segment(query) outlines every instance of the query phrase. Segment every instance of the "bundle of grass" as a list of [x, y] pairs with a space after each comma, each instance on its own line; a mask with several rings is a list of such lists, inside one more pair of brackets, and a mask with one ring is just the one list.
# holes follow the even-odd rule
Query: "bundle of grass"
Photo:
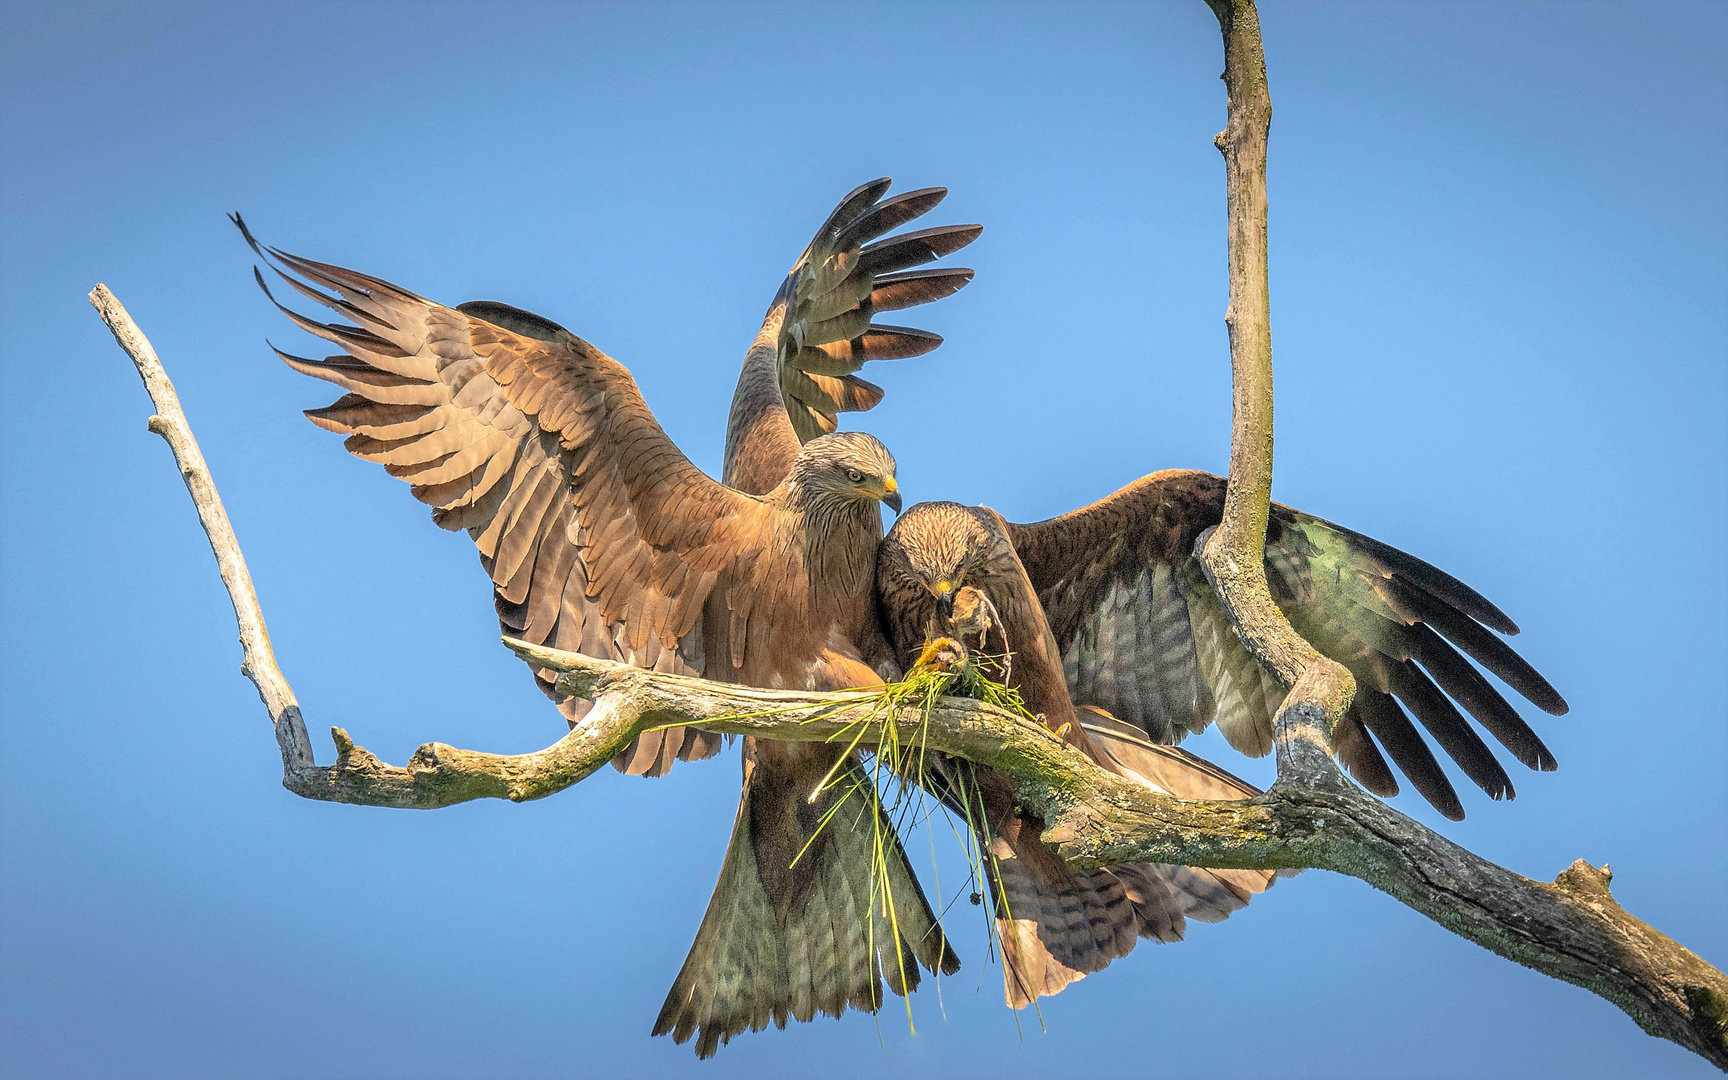
[[[929, 750], [928, 729], [932, 711], [943, 696], [963, 696], [980, 700], [1037, 724], [1017, 690], [991, 677], [1006, 670], [1006, 658], [975, 655], [950, 638], [932, 640], [905, 678], [854, 693], [840, 703], [853, 718], [828, 741], [845, 744], [845, 751], [808, 797], [814, 803], [831, 791], [838, 795], [793, 864], [801, 860], [838, 813], [861, 815], [852, 824], [872, 823], [871, 906], [898, 936], [900, 924], [888, 858], [895, 834], [904, 836], [909, 825], [922, 824], [932, 832], [932, 869], [938, 908], [943, 916], [961, 894], [984, 911], [990, 960], [1001, 958], [997, 914], [1011, 919], [1006, 895], [985, 885], [1002, 879], [1000, 873], [985, 873], [986, 860], [994, 861], [990, 821], [984, 811], [975, 764]], [[945, 904], [936, 863], [934, 836], [937, 815], [946, 819], [967, 860], [968, 887]], [[739, 719], [790, 711], [790, 707], [728, 717]], [[916, 1031], [909, 997], [906, 1002], [908, 1026]], [[874, 954], [876, 919], [872, 917], [868, 930]], [[902, 966], [906, 962], [899, 950], [893, 950]]]

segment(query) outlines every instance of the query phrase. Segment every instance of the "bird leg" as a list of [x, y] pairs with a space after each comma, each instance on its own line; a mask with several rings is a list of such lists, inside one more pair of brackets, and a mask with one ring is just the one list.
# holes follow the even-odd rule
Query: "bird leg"
[[965, 645], [953, 637], [943, 636], [934, 636], [926, 644], [918, 659], [914, 663], [907, 674], [933, 669], [949, 672], [957, 672], [968, 663], [970, 655]]

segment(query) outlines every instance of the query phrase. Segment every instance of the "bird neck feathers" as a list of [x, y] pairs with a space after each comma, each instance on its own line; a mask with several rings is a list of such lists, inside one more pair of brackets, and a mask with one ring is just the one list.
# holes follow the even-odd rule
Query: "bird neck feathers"
[[801, 547], [806, 575], [814, 588], [819, 581], [822, 590], [850, 596], [873, 587], [876, 550], [882, 538], [881, 516], [875, 500], [801, 484], [789, 478], [765, 498], [784, 511], [787, 547]]

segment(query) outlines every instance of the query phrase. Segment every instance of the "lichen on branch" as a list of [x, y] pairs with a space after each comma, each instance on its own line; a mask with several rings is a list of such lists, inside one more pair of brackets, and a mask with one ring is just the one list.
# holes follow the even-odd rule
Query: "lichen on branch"
[[[1479, 858], [1352, 786], [1330, 761], [1326, 734], [1354, 692], [1348, 676], [1297, 637], [1271, 603], [1260, 562], [1272, 470], [1270, 344], [1265, 291], [1265, 136], [1270, 116], [1257, 18], [1250, 0], [1210, 0], [1224, 30], [1232, 122], [1220, 139], [1230, 177], [1231, 285], [1230, 329], [1236, 390], [1230, 493], [1222, 526], [1202, 541], [1205, 570], [1252, 653], [1293, 687], [1276, 721], [1280, 781], [1266, 794], [1241, 802], [1182, 801], [1107, 773], [1043, 728], [982, 702], [955, 697], [875, 723], [907, 725], [930, 749], [1001, 770], [1014, 779], [1018, 800], [1049, 823], [1044, 839], [1079, 868], [1141, 861], [1257, 869], [1312, 866], [1360, 878], [1458, 934], [1508, 958], [1596, 993], [1625, 1010], [1646, 1032], [1675, 1041], [1728, 1071], [1728, 977], [1623, 910], [1608, 891], [1608, 873], [1579, 860], [1552, 884], [1533, 881]], [[590, 776], [644, 729], [676, 724], [785, 741], [827, 740], [855, 730], [869, 693], [814, 694], [754, 689], [649, 671], [511, 640], [506, 643], [534, 668], [559, 672], [558, 690], [594, 700], [590, 712], [552, 745], [530, 754], [499, 755], [427, 742], [402, 767], [383, 762], [335, 727], [336, 762], [317, 766], [298, 703], [277, 664], [239, 545], [170, 380], [148, 341], [105, 285], [97, 285], [89, 298], [135, 365], [156, 409], [148, 428], [166, 440], [205, 530], [238, 621], [244, 664], [271, 718], [283, 763], [285, 788], [305, 798], [381, 807], [432, 809], [481, 798], [527, 801], [551, 795]]]

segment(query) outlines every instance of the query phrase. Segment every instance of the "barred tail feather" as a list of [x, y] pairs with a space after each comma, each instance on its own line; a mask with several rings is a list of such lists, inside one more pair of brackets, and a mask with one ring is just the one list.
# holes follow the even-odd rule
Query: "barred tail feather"
[[[808, 798], [834, 760], [793, 751], [760, 758], [748, 778], [721, 873], [696, 939], [654, 1025], [653, 1035], [670, 1034], [678, 1044], [695, 1038], [698, 1057], [708, 1058], [735, 1035], [853, 1009], [875, 1012], [882, 1004], [884, 986], [903, 997], [920, 984], [920, 966], [948, 974], [959, 967], [888, 820], [853, 782], [869, 784], [853, 760], [841, 765], [840, 783]], [[884, 866], [872, 862], [880, 828]], [[883, 878], [892, 897], [892, 909], [883, 901]]]

